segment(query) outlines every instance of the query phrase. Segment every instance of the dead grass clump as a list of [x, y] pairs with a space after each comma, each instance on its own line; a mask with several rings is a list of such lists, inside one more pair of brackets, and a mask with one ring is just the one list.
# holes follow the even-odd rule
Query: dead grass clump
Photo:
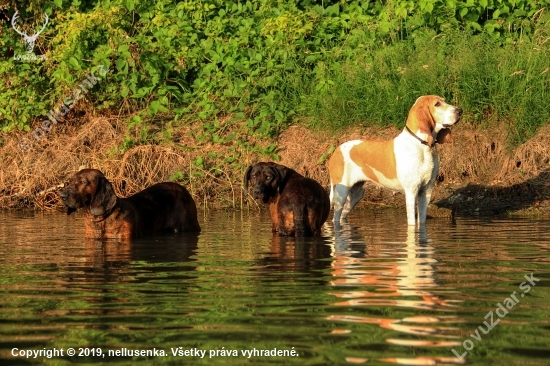
[[509, 153], [506, 149], [507, 143], [506, 139], [507, 137], [504, 129], [495, 127], [490, 129], [484, 129], [466, 124], [459, 124], [452, 129], [453, 142], [446, 144], [438, 145], [439, 156], [440, 160], [439, 181], [448, 184], [454, 185], [482, 181], [488, 184], [494, 184], [499, 183], [498, 175]]
[[546, 125], [532, 138], [520, 146], [507, 156], [501, 170], [497, 175], [499, 180], [504, 181], [508, 184], [517, 184], [522, 182], [529, 178], [533, 178], [539, 175], [538, 179], [533, 179], [533, 183], [546, 185], [550, 184], [545, 174], [539, 174], [543, 171], [550, 169], [550, 125]]
[[121, 188], [119, 194], [123, 196], [127, 196], [138, 192], [142, 189], [169, 178], [173, 173], [183, 169], [189, 165], [190, 161], [189, 154], [174, 150], [172, 147], [167, 147], [151, 145], [144, 145], [135, 147], [127, 151], [122, 157], [120, 162], [109, 167], [111, 171], [109, 175], [111, 181]]
[[74, 134], [72, 138], [58, 134], [53, 130], [33, 146], [32, 150], [24, 152], [20, 149], [18, 142], [20, 138], [34, 139], [28, 133], [9, 139], [7, 144], [0, 149], [1, 164], [0, 183], [0, 207], [19, 208], [30, 206], [35, 206], [45, 209], [55, 207], [59, 200], [55, 191], [68, 175], [75, 172], [82, 166], [92, 166], [98, 162], [106, 159], [108, 150], [118, 144], [116, 139], [117, 133], [116, 129], [106, 118], [97, 118], [79, 128], [72, 126], [63, 126], [64, 133]]
[[317, 163], [321, 156], [328, 151], [332, 143], [330, 139], [301, 126], [292, 126], [281, 134], [278, 140], [278, 144], [279, 148], [278, 153], [281, 159], [278, 163], [282, 164], [295, 170], [299, 173], [305, 176], [316, 180], [324, 186], [329, 187], [328, 171], [324, 164]]

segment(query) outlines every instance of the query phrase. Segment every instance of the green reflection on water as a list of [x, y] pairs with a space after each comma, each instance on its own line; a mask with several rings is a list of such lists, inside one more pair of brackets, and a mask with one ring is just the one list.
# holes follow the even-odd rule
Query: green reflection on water
[[[127, 244], [82, 241], [76, 227], [83, 222], [60, 216], [40, 216], [24, 220], [7, 216], [3, 218], [12, 228], [0, 230], [0, 268], [1, 298], [0, 359], [10, 364], [39, 363], [59, 365], [76, 363], [163, 364], [288, 364], [305, 365], [361, 363], [372, 364], [461, 364], [451, 351], [464, 352], [462, 344], [485, 321], [484, 316], [518, 288], [525, 274], [534, 272], [541, 280], [499, 324], [474, 345], [466, 359], [472, 364], [544, 364], [549, 357], [550, 322], [549, 317], [550, 222], [519, 220], [503, 220], [495, 222], [466, 221], [453, 224], [431, 221], [426, 233], [408, 232], [399, 217], [363, 214], [337, 234], [328, 229], [323, 238], [300, 240], [272, 237], [266, 215], [241, 216], [224, 213], [210, 213], [202, 224], [204, 229], [199, 237], [164, 235]], [[81, 357], [26, 360], [10, 356], [13, 346], [20, 349], [101, 348], [104, 354], [111, 350], [164, 350], [166, 357]], [[298, 357], [247, 357], [240, 352], [247, 350], [274, 350], [297, 350]], [[52, 232], [36, 234], [36, 223], [55, 222], [57, 226], [70, 231], [62, 241]], [[172, 350], [180, 347], [184, 350], [198, 349], [207, 351], [205, 357], [173, 357]], [[210, 350], [238, 351], [239, 356], [210, 356]], [[27, 230], [35, 235], [21, 235]]]

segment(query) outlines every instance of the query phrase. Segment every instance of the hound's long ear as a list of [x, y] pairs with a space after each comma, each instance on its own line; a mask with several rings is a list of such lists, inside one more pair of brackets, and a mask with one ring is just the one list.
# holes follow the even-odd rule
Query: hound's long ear
[[104, 176], [98, 178], [98, 181], [96, 191], [90, 203], [90, 211], [93, 216], [99, 216], [103, 215], [115, 206], [117, 199], [111, 184]]
[[[432, 146], [434, 142], [434, 139], [432, 134], [435, 127], [435, 121], [432, 115], [430, 103], [428, 98], [420, 98], [415, 104], [411, 110], [409, 114], [409, 118], [413, 120], [411, 124], [415, 126], [417, 130], [428, 135], [427, 140], [428, 144]], [[412, 130], [416, 132], [413, 126]], [[407, 125], [409, 125], [409, 121], [407, 121]]]
[[277, 177], [277, 187], [278, 193], [281, 193], [286, 183], [286, 180], [289, 170], [287, 167], [281, 165], [277, 165], [273, 167], [271, 167], [275, 177]]
[[245, 197], [248, 193], [248, 183], [250, 179], [251, 172], [253, 168], [253, 167], [251, 164], [247, 169], [244, 175], [244, 184], [243, 189]]
[[416, 118], [419, 130], [431, 136], [433, 130], [435, 127], [435, 121], [432, 115], [432, 110], [428, 98], [424, 98], [419, 100], [414, 107], [415, 109], [414, 117]]
[[437, 143], [441, 144], [446, 143], [450, 143], [454, 140], [453, 139], [451, 135], [451, 130], [448, 128], [442, 128], [437, 134], [437, 138], [436, 136], [437, 142]]

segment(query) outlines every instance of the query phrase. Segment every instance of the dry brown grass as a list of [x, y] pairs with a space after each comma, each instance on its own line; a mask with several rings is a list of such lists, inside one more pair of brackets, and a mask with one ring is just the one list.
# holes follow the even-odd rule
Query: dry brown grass
[[191, 163], [206, 151], [216, 151], [222, 160], [230, 150], [235, 151], [235, 145], [201, 145], [192, 135], [190, 130], [179, 130], [175, 141], [164, 145], [143, 145], [130, 148], [122, 154], [119, 150], [126, 134], [126, 127], [115, 119], [94, 118], [71, 127], [64, 126], [63, 134], [53, 131], [32, 150], [26, 153], [22, 152], [17, 144], [19, 138], [29, 136], [22, 134], [9, 140], [0, 150], [0, 208], [15, 208], [34, 207], [42, 209], [55, 209], [61, 206], [58, 194], [60, 186], [65, 182], [67, 178], [82, 168], [96, 168], [101, 170], [113, 184], [116, 194], [125, 198], [155, 183], [168, 180], [175, 172], [183, 172], [183, 178], [180, 182], [189, 189], [199, 205], [206, 207], [229, 207], [240, 206], [245, 199], [241, 192], [242, 166], [256, 161], [260, 158], [246, 151], [239, 151], [244, 163], [215, 170], [209, 168], [213, 165], [219, 165], [220, 161], [214, 159], [201, 169]]
[[[126, 197], [155, 183], [168, 180], [175, 172], [181, 172], [184, 178], [178, 181], [188, 188], [201, 208], [243, 207], [247, 198], [242, 195], [242, 181], [244, 170], [248, 165], [265, 159], [260, 155], [230, 143], [220, 144], [202, 144], [194, 137], [193, 126], [181, 127], [174, 132], [172, 142], [155, 145], [140, 145], [121, 153], [119, 149], [126, 133], [126, 127], [118, 119], [92, 118], [51, 132], [41, 145], [24, 154], [19, 148], [17, 142], [22, 135], [8, 139], [6, 144], [0, 148], [0, 208], [14, 208], [33, 207], [41, 209], [56, 209], [61, 207], [58, 194], [59, 187], [68, 177], [84, 167], [100, 169], [112, 181], [118, 196]], [[434, 193], [435, 200], [450, 196], [457, 188], [475, 185], [486, 191], [490, 188], [502, 193], [506, 187], [535, 187], [540, 191], [550, 192], [547, 176], [550, 152], [550, 126], [543, 129], [533, 138], [513, 151], [507, 151], [505, 129], [495, 126], [486, 129], [476, 128], [464, 123], [453, 128], [453, 143], [439, 146], [441, 164], [440, 173], [441, 178]], [[302, 126], [293, 126], [284, 131], [277, 141], [281, 163], [294, 169], [304, 175], [315, 179], [328, 189], [329, 179], [325, 161], [319, 164], [319, 160], [330, 148], [348, 140], [358, 138], [389, 139], [400, 133], [396, 128], [376, 129], [354, 128], [337, 135], [312, 131]], [[404, 206], [403, 196], [373, 186], [368, 188], [363, 204]], [[219, 158], [210, 159], [201, 170], [193, 163], [194, 159], [214, 151]], [[238, 164], [223, 164], [223, 157], [236, 153], [240, 156]], [[274, 141], [254, 141], [255, 144], [268, 144]]]

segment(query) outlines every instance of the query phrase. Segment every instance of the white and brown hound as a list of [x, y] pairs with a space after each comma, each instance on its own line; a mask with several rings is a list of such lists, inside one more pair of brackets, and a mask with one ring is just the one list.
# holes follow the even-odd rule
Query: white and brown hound
[[364, 183], [371, 181], [387, 188], [405, 193], [406, 201], [407, 220], [409, 225], [415, 225], [415, 205], [418, 197], [418, 220], [421, 225], [426, 221], [427, 209], [438, 172], [439, 164], [435, 144], [448, 141], [451, 133], [448, 128], [459, 121], [462, 114], [462, 109], [448, 104], [440, 96], [423, 96], [418, 98], [409, 112], [405, 130], [391, 141], [373, 141], [355, 140], [346, 142], [339, 146], [331, 157], [328, 164], [331, 184], [330, 200], [334, 208], [334, 222], [338, 225], [364, 196]]

